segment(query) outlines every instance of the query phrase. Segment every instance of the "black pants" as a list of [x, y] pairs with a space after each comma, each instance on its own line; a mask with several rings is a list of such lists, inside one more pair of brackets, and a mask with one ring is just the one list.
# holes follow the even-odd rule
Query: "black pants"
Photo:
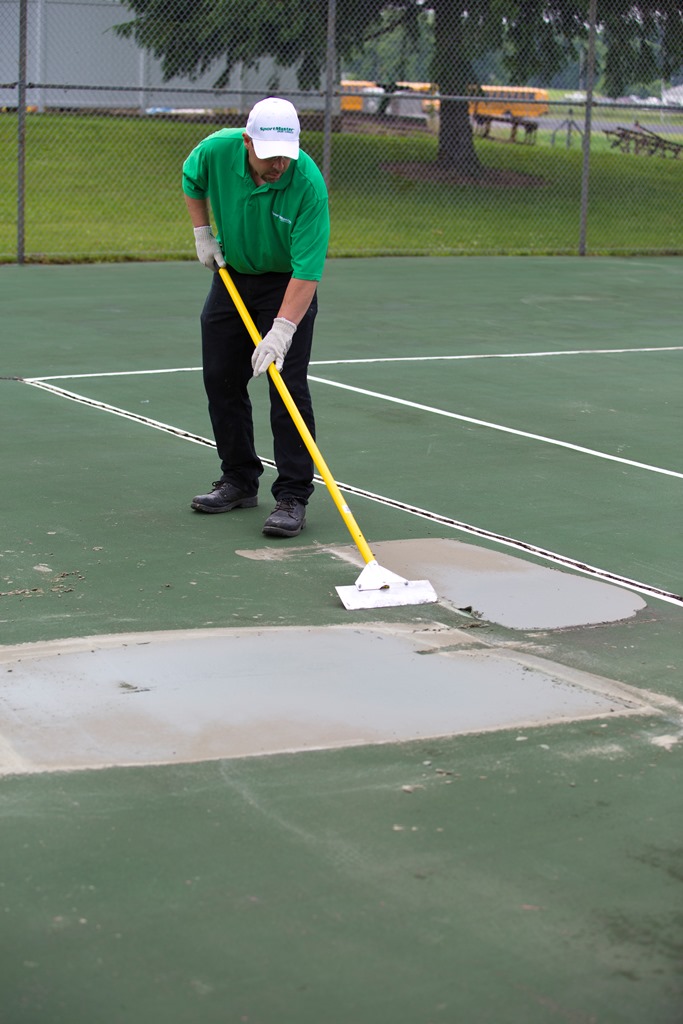
[[[256, 493], [263, 466], [255, 450], [252, 410], [248, 387], [252, 374], [251, 360], [254, 345], [219, 274], [215, 273], [201, 316], [203, 375], [211, 422], [222, 471], [221, 481], [229, 481], [243, 488], [249, 493]], [[289, 413], [268, 375], [270, 394], [270, 415], [274, 457], [278, 475], [271, 489], [276, 500], [283, 495], [291, 495], [306, 503], [313, 491], [313, 462]], [[314, 320], [317, 312], [317, 296], [296, 330], [281, 372], [283, 379], [306, 425], [315, 438], [315, 425], [307, 374], [311, 351]], [[268, 332], [279, 309], [291, 275], [279, 273], [256, 275], [240, 274], [227, 268], [262, 337]], [[260, 377], [254, 386], [265, 386], [265, 381]]]

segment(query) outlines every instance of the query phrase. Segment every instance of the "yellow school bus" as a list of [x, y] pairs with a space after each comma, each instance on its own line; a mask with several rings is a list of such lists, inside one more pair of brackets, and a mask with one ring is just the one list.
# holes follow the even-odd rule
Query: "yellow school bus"
[[[469, 86], [468, 93], [471, 97], [468, 104], [470, 116], [526, 119], [537, 117], [549, 111], [547, 90], [539, 88], [491, 85]], [[375, 82], [343, 80], [342, 85], [341, 109], [348, 111], [364, 111], [363, 96], [370, 94], [381, 94], [383, 90]], [[433, 83], [401, 81], [395, 83], [396, 90], [425, 94], [422, 103], [422, 108], [425, 113], [438, 112], [440, 104], [438, 97], [439, 87]]]
[[426, 115], [438, 113], [440, 106], [438, 95], [439, 89], [436, 84], [427, 82], [419, 82], [403, 81], [395, 83], [399, 91], [417, 92], [425, 95], [421, 103], [422, 112]]
[[342, 93], [341, 98], [341, 110], [361, 112], [365, 109], [364, 98], [370, 95], [383, 93], [376, 82], [363, 80], [342, 80], [340, 84]]
[[469, 100], [469, 112], [471, 116], [526, 119], [537, 117], [549, 111], [547, 90], [538, 88], [490, 85], [471, 87], [468, 92], [477, 97]]
[[[430, 83], [408, 82], [394, 82], [389, 92], [376, 82], [364, 80], [342, 80], [340, 84], [341, 88], [341, 111], [368, 111], [368, 98], [377, 100], [390, 95], [395, 91], [426, 92], [434, 94], [438, 93], [438, 87]], [[426, 112], [436, 102], [438, 110], [438, 100], [429, 100], [425, 99], [421, 105]]]
[[[480, 115], [486, 117], [532, 118], [548, 112], [548, 91], [541, 88], [489, 85], [468, 87], [468, 94], [473, 97], [468, 104], [470, 116]], [[428, 94], [434, 98], [425, 98], [422, 105], [425, 112], [439, 109], [438, 86], [432, 83], [406, 82], [397, 82], [397, 88]]]

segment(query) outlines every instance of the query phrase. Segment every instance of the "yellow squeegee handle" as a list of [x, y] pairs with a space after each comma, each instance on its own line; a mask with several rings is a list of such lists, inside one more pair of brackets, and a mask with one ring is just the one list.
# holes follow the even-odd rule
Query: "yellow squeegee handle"
[[[330, 493], [356, 545], [366, 564], [376, 560], [354, 517], [344, 500], [340, 491], [313, 437], [303, 419], [280, 373], [274, 363], [270, 363], [268, 372], [301, 436], [303, 441]], [[223, 267], [219, 267], [218, 271], [256, 347], [262, 339], [228, 271]]]

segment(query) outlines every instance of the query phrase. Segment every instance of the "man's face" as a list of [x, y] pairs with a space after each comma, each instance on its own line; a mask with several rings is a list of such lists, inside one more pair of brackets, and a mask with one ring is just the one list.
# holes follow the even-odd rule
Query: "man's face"
[[265, 159], [261, 159], [257, 157], [250, 137], [244, 134], [243, 137], [248, 156], [248, 162], [252, 172], [257, 178], [265, 182], [270, 183], [278, 181], [282, 175], [286, 172], [291, 162], [291, 158], [281, 157], [276, 157]]

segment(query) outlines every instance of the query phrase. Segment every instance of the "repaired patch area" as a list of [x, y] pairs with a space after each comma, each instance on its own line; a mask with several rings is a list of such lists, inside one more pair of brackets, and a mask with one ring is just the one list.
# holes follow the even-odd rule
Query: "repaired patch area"
[[[513, 629], [525, 630], [566, 628], [619, 621], [631, 617], [646, 606], [646, 602], [636, 593], [618, 586], [530, 562], [518, 557], [449, 539], [430, 538], [414, 540], [381, 542], [374, 545], [374, 553], [381, 564], [407, 579], [427, 579], [436, 590], [440, 603], [456, 610], [466, 609], [485, 620]], [[350, 557], [341, 549], [333, 549], [341, 557]]]
[[87, 638], [0, 649], [0, 772], [16, 773], [46, 770], [155, 763], [173, 763], [388, 742], [647, 711], [646, 696], [623, 685], [506, 648], [481, 648], [468, 632], [432, 624], [424, 629], [389, 625], [175, 632]]

